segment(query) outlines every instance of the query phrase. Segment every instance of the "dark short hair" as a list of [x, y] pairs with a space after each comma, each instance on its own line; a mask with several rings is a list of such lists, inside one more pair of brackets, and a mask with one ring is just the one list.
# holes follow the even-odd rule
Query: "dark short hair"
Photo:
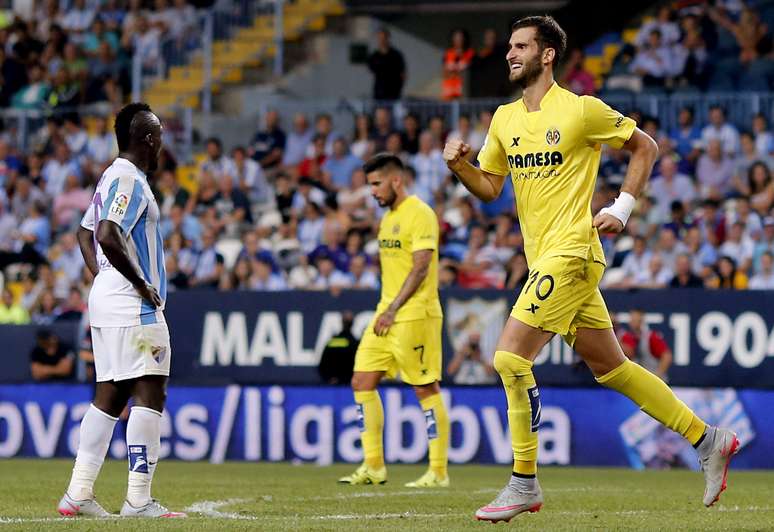
[[363, 171], [367, 174], [373, 172], [387, 169], [388, 170], [394, 170], [403, 172], [405, 168], [400, 158], [390, 153], [380, 153], [375, 155], [363, 165]]
[[547, 48], [553, 48], [555, 51], [554, 65], [558, 64], [566, 49], [567, 37], [565, 32], [553, 17], [547, 15], [543, 16], [530, 16], [521, 18], [512, 22], [511, 27], [511, 33], [519, 29], [533, 27], [536, 29], [536, 40], [541, 52]]
[[213, 136], [208, 138], [207, 138], [205, 142], [205, 145], [212, 143], [216, 145], [219, 149], [222, 149], [222, 143], [220, 139], [217, 137]]
[[119, 152], [128, 149], [130, 142], [130, 131], [132, 122], [134, 118], [139, 112], [153, 112], [148, 104], [141, 102], [133, 102], [122, 108], [116, 116], [114, 128], [116, 136]]

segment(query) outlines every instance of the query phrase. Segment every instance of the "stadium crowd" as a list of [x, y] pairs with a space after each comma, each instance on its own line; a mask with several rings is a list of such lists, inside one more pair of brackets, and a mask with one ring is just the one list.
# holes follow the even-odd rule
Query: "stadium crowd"
[[[485, 205], [471, 197], [446, 168], [440, 151], [446, 138], [459, 136], [479, 150], [492, 114], [485, 110], [474, 120], [463, 115], [451, 132], [439, 116], [422, 125], [411, 113], [397, 126], [387, 108], [378, 108], [372, 116], [358, 116], [351, 134], [339, 131], [328, 115], [286, 117], [270, 110], [250, 144], [225, 152], [217, 137], [206, 141], [206, 156], [198, 170], [198, 189], [193, 193], [179, 186], [173, 168], [162, 164], [155, 186], [161, 211], [170, 289], [256, 290], [378, 288], [378, 248], [375, 237], [381, 210], [371, 197], [361, 165], [371, 154], [385, 150], [397, 154], [407, 165], [407, 188], [435, 208], [442, 227], [440, 282], [443, 287], [516, 289], [528, 274], [509, 184], [497, 201]], [[602, 237], [610, 267], [602, 284], [609, 288], [705, 287], [774, 289], [774, 184], [771, 175], [774, 141], [765, 118], [758, 114], [744, 131], [727, 122], [722, 108], [712, 108], [708, 125], [694, 123], [690, 108], [680, 113], [680, 128], [662, 132], [656, 119], [632, 113], [642, 128], [659, 141], [660, 153], [649, 187], [623, 235]], [[21, 153], [8, 138], [0, 139], [0, 267], [4, 268], [7, 282], [16, 283], [22, 298], [16, 304], [8, 291], [0, 308], [0, 321], [33, 321], [42, 325], [82, 311], [90, 282], [73, 233], [91, 200], [93, 184], [115, 154], [115, 143], [104, 119], [88, 134], [76, 116], [67, 115], [63, 121], [48, 120], [29, 153]], [[627, 169], [625, 152], [605, 149], [593, 205], [595, 211], [613, 199]]]

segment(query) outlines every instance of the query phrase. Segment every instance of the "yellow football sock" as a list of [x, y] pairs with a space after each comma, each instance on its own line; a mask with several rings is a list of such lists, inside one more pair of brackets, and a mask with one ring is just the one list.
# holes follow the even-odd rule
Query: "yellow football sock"
[[602, 385], [615, 390], [625, 395], [638, 405], [640, 409], [667, 427], [682, 435], [693, 445], [700, 439], [706, 428], [706, 423], [693, 413], [691, 409], [675, 395], [671, 389], [658, 377], [641, 366], [631, 361], [627, 360], [617, 368], [596, 379]]
[[384, 467], [383, 439], [384, 413], [381, 400], [379, 394], [375, 389], [370, 391], [354, 391], [354, 397], [362, 417], [360, 428], [361, 434], [361, 441], [364, 454], [364, 460], [367, 465], [374, 469], [380, 469]]
[[420, 400], [420, 404], [425, 414], [428, 432], [429, 452], [429, 460], [430, 468], [441, 478], [445, 478], [447, 474], [448, 452], [450, 429], [450, 424], [446, 408], [440, 393], [438, 393]]
[[511, 433], [514, 458], [513, 472], [523, 475], [535, 475], [537, 468], [538, 427], [540, 422], [540, 406], [539, 393], [532, 369], [532, 362], [518, 355], [505, 351], [496, 351], [494, 358], [494, 366], [503, 381], [508, 405], [508, 420]]

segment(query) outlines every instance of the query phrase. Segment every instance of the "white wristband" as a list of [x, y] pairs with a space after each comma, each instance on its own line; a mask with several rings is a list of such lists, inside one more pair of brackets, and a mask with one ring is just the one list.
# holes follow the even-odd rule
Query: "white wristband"
[[621, 192], [619, 196], [611, 206], [601, 209], [599, 214], [608, 214], [613, 216], [622, 222], [623, 225], [625, 226], [636, 203], [634, 196], [626, 192]]

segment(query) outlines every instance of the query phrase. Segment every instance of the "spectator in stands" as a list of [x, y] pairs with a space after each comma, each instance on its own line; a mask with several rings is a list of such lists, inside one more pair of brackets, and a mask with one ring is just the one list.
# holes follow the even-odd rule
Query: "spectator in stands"
[[375, 273], [367, 267], [367, 257], [363, 254], [359, 254], [352, 257], [349, 263], [348, 271], [351, 283], [351, 288], [356, 289], [377, 289], [379, 286], [379, 282]]
[[28, 67], [27, 74], [28, 83], [24, 86], [13, 95], [11, 102], [12, 107], [19, 109], [40, 109], [44, 107], [51, 89], [44, 76], [44, 71], [42, 67], [39, 63], [33, 63]]
[[445, 51], [443, 59], [443, 73], [441, 98], [446, 101], [458, 99], [463, 96], [464, 76], [467, 72], [475, 55], [474, 51], [470, 46], [470, 40], [468, 32], [464, 29], [454, 29], [451, 34], [449, 48]]
[[702, 129], [702, 141], [704, 148], [708, 150], [712, 140], [717, 140], [722, 148], [724, 153], [731, 157], [735, 156], [739, 149], [739, 134], [737, 128], [726, 121], [726, 114], [723, 107], [717, 105], [710, 107], [709, 116], [709, 124]]
[[293, 120], [293, 128], [286, 136], [285, 147], [281, 163], [282, 167], [286, 169], [297, 166], [305, 157], [308, 148], [312, 141], [314, 133], [308, 122], [306, 115], [302, 113], [295, 113]]
[[55, 232], [58, 232], [74, 228], [79, 224], [82, 215], [92, 202], [92, 191], [81, 187], [78, 176], [74, 174], [69, 174], [66, 178], [64, 188], [62, 192], [54, 197], [53, 208], [53, 228]]
[[745, 224], [740, 221], [736, 221], [731, 226], [727, 238], [724, 243], [720, 246], [719, 251], [720, 254], [733, 260], [736, 269], [737, 265], [740, 272], [744, 272], [748, 271], [752, 263], [754, 248], [754, 243], [749, 237], [745, 235]]
[[253, 204], [257, 205], [258, 209], [262, 211], [272, 203], [272, 194], [271, 187], [260, 164], [247, 156], [247, 150], [241, 146], [237, 146], [232, 151], [232, 159], [234, 163], [236, 172], [235, 177], [235, 183], [241, 192], [245, 194]]
[[406, 68], [403, 54], [392, 46], [390, 40], [390, 33], [387, 28], [383, 27], [376, 32], [377, 48], [368, 56], [368, 68], [374, 74], [373, 91], [373, 99], [378, 101], [382, 100], [391, 101], [400, 99], [406, 78]]
[[218, 222], [217, 227], [224, 230], [227, 235], [232, 236], [238, 235], [245, 227], [253, 224], [250, 202], [247, 196], [238, 188], [234, 188], [234, 180], [232, 176], [223, 174], [218, 181], [218, 191], [213, 199], [213, 204], [216, 214]]
[[326, 159], [322, 166], [323, 182], [328, 190], [337, 191], [348, 186], [351, 182], [351, 178], [354, 171], [363, 165], [363, 161], [351, 153], [345, 139], [341, 137], [335, 140], [333, 144], [333, 152], [331, 156]]
[[507, 96], [510, 92], [507, 69], [504, 60], [507, 51], [506, 47], [499, 42], [497, 32], [494, 28], [488, 28], [483, 31], [482, 45], [475, 53], [470, 66], [469, 85], [468, 96], [474, 98], [494, 98]]
[[162, 215], [162, 226], [171, 214], [172, 208], [176, 206], [183, 210], [187, 210], [191, 199], [190, 193], [185, 189], [180, 186], [173, 171], [166, 170], [161, 172], [160, 176], [156, 182], [156, 199]]
[[2, 290], [2, 301], [0, 304], [0, 324], [24, 325], [30, 323], [30, 316], [24, 307], [17, 302], [16, 302], [13, 294], [7, 287]]
[[193, 272], [193, 276], [190, 280], [190, 286], [196, 288], [206, 288], [213, 289], [217, 288], [224, 269], [224, 257], [215, 249], [215, 233], [210, 229], [203, 231], [202, 238], [202, 248], [198, 255], [195, 268]]
[[479, 225], [474, 225], [470, 231], [467, 250], [458, 266], [458, 280], [461, 286], [467, 288], [500, 288], [504, 285], [505, 277], [504, 267], [499, 262], [495, 250], [487, 241], [487, 234], [485, 228]]
[[72, 284], [76, 284], [81, 277], [84, 264], [84, 260], [76, 239], [74, 231], [62, 234], [57, 245], [57, 256], [53, 263], [53, 268], [67, 279]]
[[[324, 154], [329, 156], [333, 151], [333, 141], [341, 135], [333, 129], [333, 121], [331, 116], [326, 113], [320, 113], [315, 120], [315, 136], [319, 136], [323, 138]], [[313, 145], [307, 147], [307, 157], [311, 156], [315, 153], [315, 149]]]
[[705, 284], [706, 288], [717, 289], [745, 290], [748, 286], [748, 278], [746, 274], [738, 270], [735, 261], [730, 257], [726, 256], [722, 256], [718, 261], [714, 269], [713, 275], [709, 278]]
[[318, 368], [318, 372], [323, 382], [330, 385], [349, 385], [353, 374], [355, 356], [359, 343], [352, 333], [354, 317], [352, 312], [348, 310], [342, 313], [342, 326], [340, 332], [333, 336], [326, 344], [322, 352]]
[[664, 157], [659, 161], [659, 166], [661, 177], [650, 182], [650, 189], [648, 194], [656, 199], [656, 207], [659, 211], [661, 217], [664, 221], [669, 217], [670, 207], [673, 201], [677, 201], [682, 202], [684, 206], [689, 207], [691, 203], [696, 197], [696, 191], [692, 180], [687, 176], [678, 172], [677, 164], [673, 158], [669, 157]]
[[675, 275], [668, 285], [672, 288], [702, 288], [704, 285], [702, 279], [695, 275], [692, 270], [692, 263], [690, 255], [685, 253], [678, 256], [676, 261]]
[[443, 159], [441, 151], [434, 146], [433, 134], [429, 131], [425, 131], [420, 135], [419, 142], [419, 149], [418, 153], [410, 158], [409, 164], [413, 167], [416, 172], [416, 180], [417, 184], [431, 191], [437, 191], [446, 185], [450, 177], [450, 173]]
[[144, 69], [155, 72], [158, 67], [161, 57], [161, 31], [156, 27], [151, 26], [149, 20], [144, 14], [140, 14], [137, 18], [134, 28], [130, 31], [125, 31], [122, 40], [122, 46], [127, 49], [131, 49], [133, 53], [137, 55]]
[[675, 150], [681, 158], [687, 159], [693, 165], [701, 154], [700, 150], [702, 134], [701, 128], [695, 124], [694, 117], [694, 113], [692, 107], [682, 107], [679, 112], [678, 117], [678, 126], [669, 134]]
[[761, 271], [760, 264], [760, 259], [763, 253], [768, 252], [774, 253], [774, 217], [768, 216], [763, 219], [762, 225], [763, 225], [762, 235], [755, 244], [753, 256], [753, 263], [754, 271], [758, 272]]
[[644, 312], [639, 309], [632, 309], [629, 313], [629, 329], [621, 336], [621, 346], [626, 356], [644, 367], [665, 381], [668, 381], [668, 371], [671, 366], [673, 357], [672, 353], [661, 334], [650, 329], [647, 325]]
[[13, 54], [6, 54], [5, 49], [0, 46], [0, 76], [2, 80], [2, 87], [0, 87], [0, 107], [4, 108], [9, 106], [14, 95], [27, 84], [27, 71], [23, 63], [18, 60]]
[[59, 310], [57, 306], [57, 302], [53, 292], [47, 289], [41, 292], [31, 311], [31, 321], [37, 325], [51, 325], [57, 318], [59, 314]]
[[473, 152], [477, 152], [481, 147], [481, 145], [476, 146], [471, 144], [472, 140], [471, 138], [472, 134], [471, 120], [468, 115], [463, 114], [459, 116], [457, 123], [457, 127], [449, 133], [448, 138], [453, 139], [459, 139], [470, 145]]
[[489, 109], [484, 109], [479, 112], [477, 124], [472, 132], [470, 137], [471, 141], [471, 146], [478, 146], [478, 150], [480, 150], [484, 143], [492, 120], [493, 114]]
[[431, 117], [428, 123], [427, 130], [433, 135], [434, 145], [437, 148], [442, 149], [447, 139], [447, 133], [445, 122], [443, 117], [439, 115]]
[[73, 41], [81, 43], [85, 38], [85, 33], [91, 26], [95, 18], [96, 14], [95, 10], [87, 6], [85, 0], [73, 0], [73, 4], [67, 9], [66, 14], [62, 18], [60, 23], [63, 29], [67, 31], [70, 37]]
[[372, 135], [375, 151], [380, 152], [384, 151], [386, 147], [388, 137], [395, 132], [392, 122], [392, 116], [390, 110], [385, 107], [378, 107], [374, 113], [374, 125]]
[[760, 271], [751, 277], [749, 284], [749, 288], [759, 290], [774, 290], [774, 254], [770, 251], [765, 251], [760, 258]]
[[455, 354], [452, 360], [447, 368], [447, 372], [455, 384], [466, 385], [477, 385], [490, 384], [494, 383], [496, 379], [494, 369], [490, 364], [483, 360], [480, 343], [480, 333], [474, 332], [469, 335], [467, 340], [459, 350]]
[[199, 168], [200, 178], [205, 173], [210, 173], [214, 179], [218, 179], [221, 175], [227, 175], [235, 179], [238, 173], [233, 161], [223, 153], [222, 143], [220, 139], [216, 137], [210, 137], [205, 141], [205, 146], [207, 157], [201, 164]]
[[348, 288], [351, 284], [351, 279], [344, 273], [336, 269], [332, 257], [326, 254], [319, 254], [315, 262], [317, 268], [318, 274], [311, 285], [308, 286], [308, 289], [320, 290], [335, 290], [344, 288]]
[[732, 191], [732, 178], [734, 170], [733, 160], [722, 151], [722, 140], [714, 138], [708, 141], [707, 152], [700, 156], [697, 164], [696, 173], [700, 194], [704, 197], [721, 200], [725, 198]]
[[307, 201], [304, 207], [303, 214], [303, 218], [298, 225], [298, 239], [301, 245], [301, 249], [306, 253], [311, 253], [320, 243], [323, 230], [324, 219], [322, 216], [321, 206], [317, 203], [312, 201]]
[[593, 75], [584, 68], [584, 61], [585, 57], [583, 51], [579, 48], [573, 48], [569, 53], [560, 82], [564, 87], [578, 95], [594, 95], [596, 91], [595, 81]]
[[81, 174], [80, 168], [76, 160], [72, 156], [67, 144], [63, 142], [59, 142], [55, 147], [55, 155], [44, 166], [42, 170], [42, 176], [45, 180], [45, 191], [50, 197], [55, 197], [63, 191], [66, 180], [69, 175], [74, 175], [79, 178]]
[[[402, 145], [406, 152], [411, 156], [415, 155], [418, 151], [419, 147], [419, 136], [421, 132], [419, 119], [417, 115], [413, 113], [407, 113], [403, 121], [403, 130], [400, 132]], [[366, 160], [362, 155], [361, 159]]]
[[267, 171], [278, 169], [283, 158], [286, 142], [286, 135], [280, 126], [280, 118], [279, 113], [273, 109], [267, 112], [265, 116], [265, 125], [264, 129], [258, 131], [254, 136], [251, 146], [251, 157], [260, 164], [263, 169]]
[[86, 308], [86, 303], [84, 302], [82, 294], [77, 286], [72, 286], [69, 291], [68, 297], [57, 309], [56, 321], [79, 321], [82, 317], [83, 312]]
[[361, 159], [365, 160], [375, 153], [375, 147], [371, 125], [370, 117], [366, 114], [358, 114], [355, 118], [353, 137], [353, 141], [351, 145], [351, 150], [353, 154]]
[[659, 233], [655, 250], [660, 256], [661, 261], [670, 272], [674, 270], [677, 256], [687, 251], [684, 243], [679, 240], [677, 234], [673, 229], [663, 226]]
[[325, 137], [320, 134], [316, 134], [311, 145], [311, 154], [301, 162], [298, 168], [298, 176], [300, 177], [299, 184], [306, 178], [310, 183], [323, 189], [322, 176], [322, 167], [328, 157], [325, 146]]
[[767, 155], [762, 155], [757, 152], [754, 137], [751, 132], [745, 131], [740, 134], [740, 151], [734, 161], [734, 174], [733, 181], [734, 187], [741, 195], [749, 195], [750, 193], [748, 178], [748, 174], [751, 167], [757, 162], [763, 163], [764, 169], [774, 168], [774, 159]]
[[107, 118], [103, 116], [98, 116], [95, 120], [95, 127], [93, 133], [89, 135], [86, 146], [86, 156], [91, 163], [90, 172], [96, 176], [100, 175], [115, 157], [118, 151], [114, 133], [109, 130]]
[[734, 199], [734, 211], [733, 218], [734, 222], [742, 223], [744, 227], [744, 238], [754, 240], [758, 238], [762, 229], [762, 220], [760, 215], [751, 209], [749, 197], [744, 196]]
[[706, 85], [708, 53], [697, 18], [693, 16], [687, 16], [682, 19], [683, 36], [681, 41], [673, 45], [672, 49], [674, 66], [673, 71], [677, 79], [677, 85], [688, 86], [702, 88]]
[[635, 284], [635, 280], [639, 272], [646, 271], [652, 255], [651, 251], [647, 249], [647, 240], [642, 236], [637, 235], [634, 239], [633, 245], [631, 250], [624, 259], [621, 266], [622, 270], [622, 280], [618, 283], [607, 286], [611, 288], [630, 288]]
[[752, 127], [755, 137], [756, 150], [760, 156], [771, 156], [774, 152], [774, 135], [768, 131], [768, 124], [765, 115], [761, 113], [757, 113], [753, 118]]
[[401, 160], [405, 167], [408, 163], [409, 154], [403, 150], [401, 136], [399, 132], [392, 132], [387, 138], [385, 145], [384, 152], [388, 153], [397, 157]]
[[71, 351], [61, 343], [57, 335], [47, 329], [37, 332], [36, 345], [30, 353], [30, 368], [32, 379], [42, 382], [46, 381], [67, 380], [72, 378], [74, 357]]
[[642, 77], [644, 86], [659, 87], [663, 87], [667, 78], [671, 76], [674, 71], [673, 58], [670, 48], [664, 44], [661, 32], [657, 29], [653, 29], [649, 33], [648, 41], [638, 50], [637, 54], [629, 67], [630, 71]]
[[0, 252], [9, 252], [13, 250], [14, 240], [14, 234], [18, 224], [17, 220], [9, 210], [8, 201], [0, 201]]
[[731, 32], [735, 37], [740, 50], [738, 59], [743, 63], [748, 63], [771, 52], [772, 48], [772, 41], [768, 26], [760, 20], [758, 13], [746, 6], [741, 12], [737, 23], [720, 10], [711, 8], [709, 14], [713, 21], [721, 27]]
[[659, 8], [655, 19], [644, 24], [641, 28], [636, 37], [635, 44], [639, 47], [647, 46], [653, 30], [658, 30], [662, 36], [665, 45], [670, 46], [678, 42], [680, 38], [680, 29], [678, 25], [674, 20], [674, 15], [670, 6], [666, 5]]
[[252, 275], [250, 279], [250, 288], [254, 290], [269, 291], [274, 291], [285, 290], [288, 288], [284, 278], [280, 275], [273, 272], [271, 260], [265, 255], [260, 255], [252, 260]]
[[673, 270], [666, 266], [659, 253], [654, 253], [651, 257], [646, 269], [635, 274], [634, 282], [633, 286], [637, 288], [648, 289], [665, 288], [674, 276]]
[[770, 166], [762, 162], [756, 162], [750, 166], [747, 175], [747, 187], [742, 190], [749, 195], [751, 206], [759, 213], [763, 214], [768, 213], [774, 203], [774, 183], [772, 180], [772, 173], [771, 169], [774, 168], [774, 163]]
[[347, 271], [349, 257], [342, 244], [343, 236], [341, 228], [331, 224], [324, 226], [321, 239], [322, 243], [316, 247], [309, 255], [310, 262], [316, 264], [319, 257], [324, 256], [330, 259], [338, 270], [343, 271]]

